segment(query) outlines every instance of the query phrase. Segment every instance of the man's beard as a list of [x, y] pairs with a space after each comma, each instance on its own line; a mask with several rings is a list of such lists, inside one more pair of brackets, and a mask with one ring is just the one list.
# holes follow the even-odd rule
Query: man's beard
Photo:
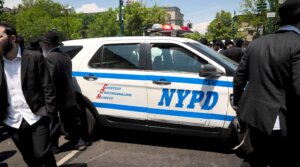
[[11, 42], [9, 38], [4, 44], [3, 47], [3, 55], [5, 55], [10, 51], [12, 51], [10, 50], [14, 47], [13, 46]]

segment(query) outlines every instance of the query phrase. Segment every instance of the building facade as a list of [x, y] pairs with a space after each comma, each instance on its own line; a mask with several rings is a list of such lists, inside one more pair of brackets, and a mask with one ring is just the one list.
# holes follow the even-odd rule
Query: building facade
[[166, 19], [166, 23], [174, 25], [180, 25], [182, 26], [184, 22], [184, 18], [183, 20], [184, 15], [181, 13], [179, 8], [177, 7], [161, 7], [166, 10], [166, 11], [169, 15], [170, 16]]

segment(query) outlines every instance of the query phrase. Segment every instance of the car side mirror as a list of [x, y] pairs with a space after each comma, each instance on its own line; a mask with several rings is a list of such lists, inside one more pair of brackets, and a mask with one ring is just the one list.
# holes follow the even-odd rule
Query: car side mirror
[[219, 71], [218, 70], [216, 67], [210, 64], [202, 64], [200, 68], [199, 76], [204, 77], [218, 77], [222, 76], [223, 73]]

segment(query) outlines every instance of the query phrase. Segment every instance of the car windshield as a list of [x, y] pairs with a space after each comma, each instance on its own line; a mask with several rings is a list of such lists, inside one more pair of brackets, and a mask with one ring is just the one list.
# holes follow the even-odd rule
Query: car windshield
[[195, 42], [186, 42], [185, 44], [191, 47], [196, 50], [205, 55], [209, 55], [209, 57], [213, 59], [215, 61], [220, 62], [228, 67], [234, 71], [237, 69], [238, 63], [237, 63], [229, 58], [217, 52], [205, 45]]

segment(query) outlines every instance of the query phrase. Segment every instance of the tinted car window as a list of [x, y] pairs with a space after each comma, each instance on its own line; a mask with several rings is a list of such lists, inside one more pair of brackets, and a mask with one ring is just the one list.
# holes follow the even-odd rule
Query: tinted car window
[[152, 70], [165, 71], [170, 71], [189, 72], [198, 73], [200, 69], [200, 65], [202, 64], [206, 64], [207, 62], [203, 60], [201, 60], [198, 56], [191, 52], [180, 46], [175, 45], [157, 44], [152, 44], [151, 50]]
[[238, 65], [239, 64], [229, 58], [221, 54], [220, 54], [212, 49], [206, 46], [199, 43], [184, 43], [187, 45], [193, 48], [201, 53], [205, 55], [207, 55], [212, 59], [217, 62], [224, 67], [226, 67], [226, 68], [228, 75], [233, 76]]
[[60, 49], [64, 52], [68, 54], [71, 58], [71, 59], [76, 56], [79, 52], [80, 51], [82, 50], [83, 46], [61, 46]]
[[139, 53], [140, 48], [140, 44], [122, 44], [118, 45], [114, 44], [115, 45], [105, 45], [100, 48], [92, 58], [89, 63], [89, 66], [93, 68], [104, 68], [123, 69], [138, 69], [140, 68], [139, 63], [140, 57]]

